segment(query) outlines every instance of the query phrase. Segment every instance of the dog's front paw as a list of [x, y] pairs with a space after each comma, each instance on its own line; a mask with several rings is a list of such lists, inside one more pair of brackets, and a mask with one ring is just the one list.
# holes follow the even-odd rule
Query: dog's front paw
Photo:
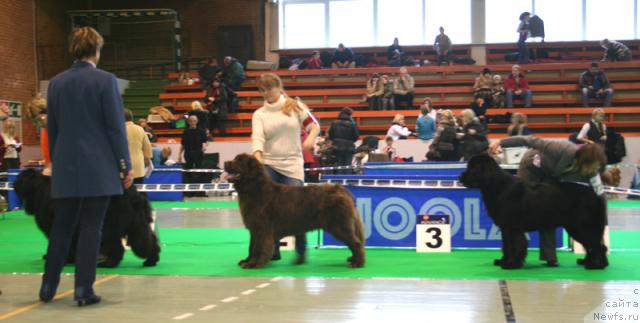
[[589, 270], [596, 269], [603, 269], [607, 267], [608, 265], [608, 261], [606, 257], [599, 259], [592, 259], [588, 257], [585, 260], [584, 265], [585, 269], [591, 269]]
[[354, 260], [349, 262], [349, 267], [352, 268], [360, 268], [364, 267], [364, 259], [359, 259], [361, 260]]
[[144, 267], [151, 267], [156, 266], [156, 265], [159, 260], [159, 258], [157, 257], [152, 257], [154, 258], [150, 258], [144, 261], [143, 264]]
[[244, 269], [254, 269], [262, 267], [263, 266], [258, 264], [258, 263], [251, 261], [246, 261], [240, 266]]

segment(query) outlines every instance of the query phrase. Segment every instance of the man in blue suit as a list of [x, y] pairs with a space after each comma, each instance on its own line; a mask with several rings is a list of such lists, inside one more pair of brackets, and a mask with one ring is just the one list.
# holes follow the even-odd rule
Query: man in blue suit
[[115, 76], [96, 68], [104, 41], [101, 35], [91, 27], [75, 28], [70, 37], [70, 52], [75, 61], [71, 68], [54, 77], [50, 82], [48, 92], [48, 127], [50, 152], [53, 165], [52, 176], [52, 194], [55, 216], [50, 235], [44, 274], [39, 296], [42, 301], [49, 302], [55, 295], [74, 232], [78, 231], [78, 241], [76, 253], [75, 290], [74, 298], [80, 306], [95, 304], [102, 300], [93, 291], [96, 274], [96, 263], [100, 245], [102, 225], [111, 196], [123, 194], [123, 187], [131, 186], [133, 178], [124, 123], [123, 106]]

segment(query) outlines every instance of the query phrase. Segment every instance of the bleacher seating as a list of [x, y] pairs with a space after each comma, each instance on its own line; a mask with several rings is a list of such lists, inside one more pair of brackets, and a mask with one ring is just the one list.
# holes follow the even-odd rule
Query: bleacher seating
[[[293, 97], [300, 97], [314, 112], [326, 129], [342, 107], [347, 106], [355, 109], [354, 117], [363, 134], [383, 135], [395, 113], [403, 113], [407, 118], [408, 124], [412, 126], [418, 113], [417, 109], [384, 111], [367, 111], [367, 103], [362, 101], [367, 77], [374, 73], [392, 74], [397, 72], [399, 68], [385, 67], [346, 69], [303, 70], [297, 71], [281, 70], [275, 71], [283, 80], [288, 94]], [[523, 67], [534, 93], [533, 108], [491, 109], [488, 114], [495, 115], [518, 111], [528, 115], [530, 127], [538, 133], [566, 133], [574, 131], [587, 121], [593, 108], [580, 108], [580, 95], [577, 83], [579, 74], [588, 68], [588, 62], [570, 63], [530, 64]], [[436, 107], [458, 109], [467, 108], [471, 102], [473, 81], [484, 66], [456, 66], [443, 66], [409, 67], [409, 71], [416, 80], [416, 107], [423, 97], [431, 97]], [[622, 130], [636, 132], [640, 127], [640, 61], [605, 63], [601, 65], [609, 77], [616, 92], [613, 101], [614, 108], [608, 108], [608, 125]], [[238, 94], [240, 105], [237, 113], [230, 114], [226, 124], [228, 137], [247, 139], [250, 134], [251, 113], [262, 105], [262, 98], [255, 88], [255, 79], [265, 72], [247, 71], [247, 80]], [[159, 95], [162, 104], [173, 107], [175, 114], [181, 114], [190, 109], [190, 102], [204, 98], [205, 94], [200, 84], [188, 85], [172, 84], [165, 87], [165, 92]], [[489, 66], [496, 73], [505, 75], [510, 72], [511, 64]], [[490, 124], [489, 128], [495, 133], [505, 133], [506, 124]], [[176, 136], [183, 130], [164, 129], [157, 132], [164, 136]], [[170, 79], [177, 80], [178, 73], [168, 75]], [[197, 73], [193, 73], [192, 77], [197, 77]]]

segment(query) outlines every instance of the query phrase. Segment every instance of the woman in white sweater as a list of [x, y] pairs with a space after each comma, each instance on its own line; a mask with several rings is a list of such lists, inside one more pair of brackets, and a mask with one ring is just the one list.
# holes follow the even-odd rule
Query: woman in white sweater
[[[262, 74], [257, 83], [258, 88], [264, 99], [264, 105], [254, 112], [252, 119], [252, 147], [253, 155], [264, 164], [268, 173], [275, 182], [293, 186], [302, 186], [304, 179], [303, 158], [302, 149], [311, 150], [320, 129], [318, 123], [303, 103], [287, 96], [283, 88], [281, 79], [274, 73]], [[295, 263], [302, 264], [305, 260], [306, 238], [304, 234], [296, 237], [296, 251], [299, 255]], [[280, 254], [277, 242], [272, 260], [280, 260]], [[301, 140], [301, 130], [305, 126], [308, 136], [302, 144]]]

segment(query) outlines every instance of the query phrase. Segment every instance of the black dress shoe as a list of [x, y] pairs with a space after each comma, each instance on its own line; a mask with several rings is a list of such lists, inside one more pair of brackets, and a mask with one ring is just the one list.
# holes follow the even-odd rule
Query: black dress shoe
[[576, 265], [580, 265], [584, 266], [586, 262], [585, 258], [579, 258], [581, 259], [577, 259], [576, 263], [578, 264]]
[[41, 287], [39, 294], [39, 299], [43, 302], [47, 303], [51, 301], [52, 301], [55, 296], [56, 292], [51, 286], [47, 284], [43, 284]]
[[95, 294], [88, 297], [89, 298], [80, 299], [76, 299], [76, 301], [79, 307], [87, 306], [99, 303], [101, 302], [101, 297]]

